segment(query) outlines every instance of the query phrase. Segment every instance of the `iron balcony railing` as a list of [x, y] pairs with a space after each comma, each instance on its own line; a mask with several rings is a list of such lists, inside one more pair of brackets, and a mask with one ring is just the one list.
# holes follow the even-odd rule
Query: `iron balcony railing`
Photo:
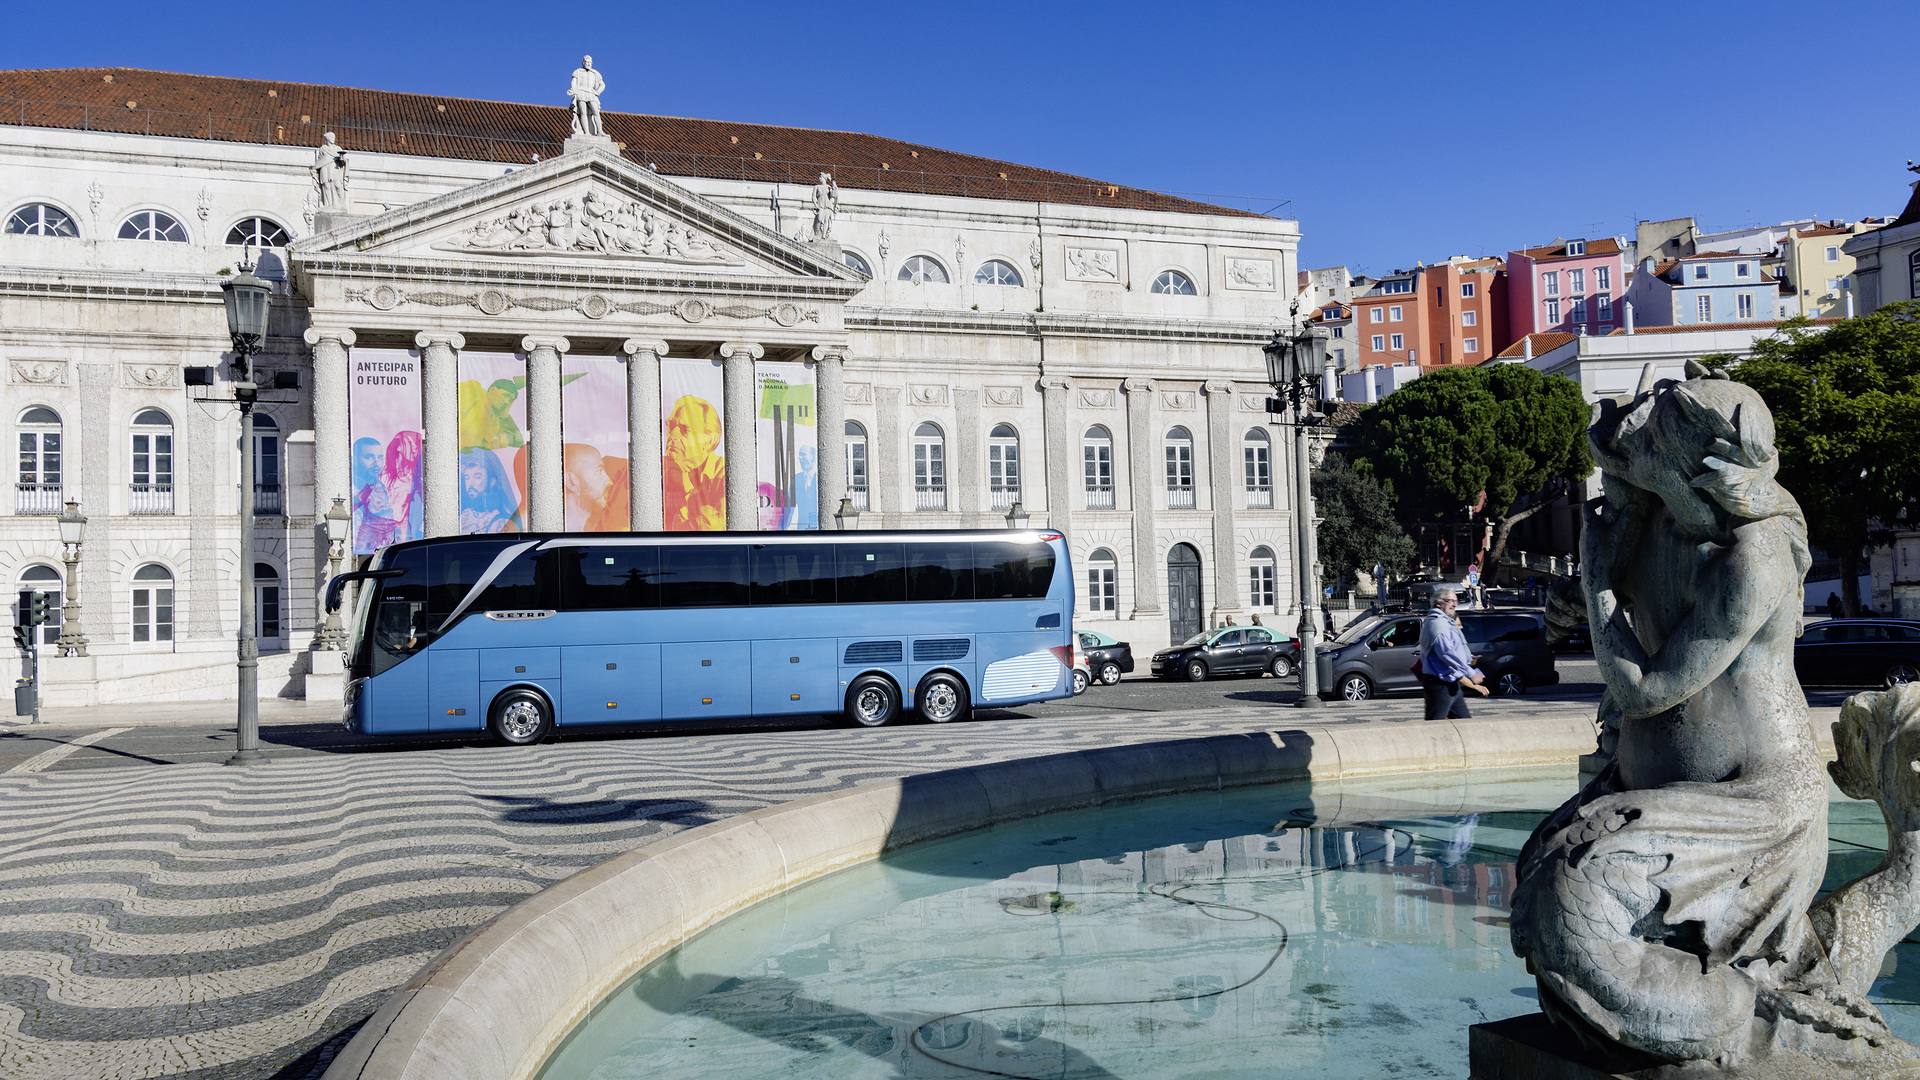
[[916, 485], [915, 494], [915, 509], [920, 511], [943, 510], [947, 508], [946, 488], [942, 485]]
[[1110, 510], [1115, 508], [1115, 489], [1111, 486], [1086, 488], [1086, 507], [1090, 510]]
[[253, 512], [257, 515], [277, 516], [283, 514], [282, 488], [277, 484], [256, 484], [255, 488], [254, 507]]
[[129, 484], [129, 512], [134, 515], [170, 515], [174, 513], [174, 495], [173, 484]]
[[43, 514], [56, 515], [62, 512], [63, 490], [60, 484], [21, 483], [16, 485], [16, 514]]

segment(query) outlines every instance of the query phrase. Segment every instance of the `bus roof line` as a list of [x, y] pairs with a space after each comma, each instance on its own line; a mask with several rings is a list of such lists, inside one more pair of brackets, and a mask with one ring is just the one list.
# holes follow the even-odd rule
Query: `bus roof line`
[[558, 547], [594, 546], [629, 546], [635, 544], [664, 544], [668, 546], [710, 545], [730, 539], [739, 544], [848, 542], [963, 541], [993, 541], [1043, 543], [1062, 536], [1056, 532], [1039, 530], [1007, 531], [984, 530], [966, 531], [876, 531], [852, 532], [797, 532], [785, 535], [775, 534], [726, 532], [667, 535], [647, 533], [582, 534], [556, 536], [539, 542], [543, 551]]

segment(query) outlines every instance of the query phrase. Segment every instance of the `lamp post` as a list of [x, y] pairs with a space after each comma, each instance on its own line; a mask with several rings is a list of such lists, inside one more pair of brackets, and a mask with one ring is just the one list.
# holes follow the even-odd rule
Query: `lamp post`
[[87, 518], [79, 512], [78, 500], [68, 499], [65, 504], [65, 512], [57, 518], [66, 568], [64, 600], [62, 612], [62, 632], [56, 644], [60, 655], [83, 657], [87, 656], [87, 638], [79, 629], [81, 606], [77, 592], [77, 569]]
[[[344, 498], [335, 496], [332, 508], [323, 516], [328, 540], [329, 582], [339, 574], [339, 565], [345, 554], [345, 546], [351, 531], [351, 514], [346, 508]], [[317, 644], [322, 650], [340, 650], [345, 648], [345, 632], [341, 623], [338, 608], [330, 608]]]
[[1301, 708], [1312, 709], [1320, 707], [1317, 664], [1319, 629], [1318, 614], [1320, 593], [1315, 532], [1316, 525], [1311, 488], [1311, 432], [1325, 418], [1314, 409], [1327, 347], [1325, 330], [1300, 326], [1298, 319], [1299, 300], [1295, 299], [1290, 310], [1291, 320], [1288, 330], [1277, 331], [1273, 340], [1264, 347], [1270, 382], [1277, 396], [1268, 399], [1269, 414], [1284, 414], [1288, 418], [1274, 422], [1294, 427], [1295, 453], [1297, 559], [1300, 611], [1298, 634], [1301, 645]]
[[843, 497], [838, 508], [833, 516], [838, 530], [843, 531], [853, 531], [858, 529], [859, 512], [849, 497]]
[[257, 676], [258, 656], [254, 628], [254, 584], [253, 580], [254, 518], [253, 410], [260, 390], [254, 379], [253, 357], [260, 351], [267, 329], [272, 285], [252, 274], [253, 265], [243, 259], [238, 274], [221, 282], [236, 372], [233, 388], [240, 415], [240, 550], [241, 578], [238, 641], [238, 704], [236, 751], [225, 764], [242, 766], [267, 762], [259, 747]]
[[1005, 516], [1008, 529], [1013, 530], [1023, 530], [1028, 526], [1029, 516], [1017, 498], [1012, 504]]

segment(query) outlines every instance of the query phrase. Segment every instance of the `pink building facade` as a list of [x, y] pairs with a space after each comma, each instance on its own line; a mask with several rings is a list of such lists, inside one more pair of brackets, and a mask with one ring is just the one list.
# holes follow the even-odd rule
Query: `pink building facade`
[[1544, 247], [1511, 251], [1507, 258], [1508, 314], [1512, 341], [1529, 334], [1554, 332], [1604, 335], [1625, 324], [1626, 318], [1622, 302], [1627, 289], [1625, 255], [1621, 243], [1611, 238], [1588, 240], [1575, 239]]

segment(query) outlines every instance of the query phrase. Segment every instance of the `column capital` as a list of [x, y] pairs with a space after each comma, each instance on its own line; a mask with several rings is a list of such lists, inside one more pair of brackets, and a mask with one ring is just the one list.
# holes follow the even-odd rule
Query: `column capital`
[[742, 341], [723, 342], [719, 347], [718, 351], [723, 358], [732, 359], [739, 357], [744, 357], [749, 360], [756, 360], [764, 357], [764, 348], [757, 343]]
[[352, 347], [358, 338], [351, 328], [336, 328], [312, 326], [303, 331], [303, 339], [310, 346], [316, 346], [323, 341], [330, 340], [338, 341], [342, 346]]
[[810, 350], [810, 356], [814, 361], [823, 363], [831, 361], [844, 363], [851, 349], [846, 345], [838, 344], [821, 344]]
[[563, 336], [537, 336], [529, 335], [522, 338], [521, 345], [522, 351], [529, 354], [540, 348], [546, 348], [551, 349], [557, 353], [563, 354], [570, 351], [570, 341]]
[[1225, 380], [1208, 380], [1203, 383], [1201, 388], [1203, 392], [1209, 395], [1233, 395], [1238, 391], [1235, 383]]
[[1145, 378], [1126, 378], [1122, 384], [1122, 389], [1129, 394], [1140, 393], [1151, 393], [1157, 389], [1157, 384], [1154, 380]]
[[627, 339], [620, 345], [620, 350], [625, 356], [632, 357], [643, 352], [649, 353], [658, 358], [666, 355], [668, 351], [668, 343], [662, 340], [649, 340], [637, 337]]
[[1075, 386], [1071, 379], [1061, 376], [1044, 376], [1039, 381], [1042, 391], [1071, 391]]
[[436, 330], [424, 330], [416, 333], [414, 340], [417, 347], [424, 350], [435, 344], [446, 344], [456, 351], [463, 350], [465, 345], [464, 337], [460, 332]]

